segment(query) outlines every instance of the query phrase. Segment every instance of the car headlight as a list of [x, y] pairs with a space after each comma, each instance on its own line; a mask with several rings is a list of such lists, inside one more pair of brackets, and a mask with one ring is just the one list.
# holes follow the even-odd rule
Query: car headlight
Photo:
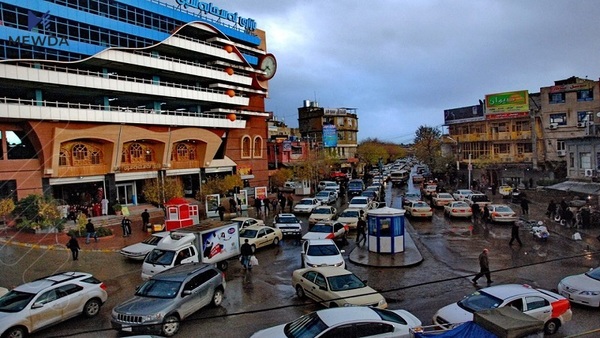
[[162, 321], [164, 314], [162, 313], [155, 313], [157, 314], [145, 315], [147, 316], [142, 316], [142, 322], [151, 322]]
[[350, 307], [359, 306], [359, 305], [348, 303], [344, 303], [344, 305], [342, 306], [346, 307]]
[[388, 303], [386, 301], [385, 299], [381, 299], [378, 303], [378, 306], [382, 306]]
[[600, 291], [581, 291], [580, 293], [581, 295], [590, 296], [596, 296], [600, 295]]
[[333, 265], [336, 267], [342, 266], [344, 262], [342, 261], [343, 262], [339, 262]]
[[318, 265], [317, 264], [313, 264], [313, 263], [306, 262], [306, 265], [310, 267], [317, 267]]

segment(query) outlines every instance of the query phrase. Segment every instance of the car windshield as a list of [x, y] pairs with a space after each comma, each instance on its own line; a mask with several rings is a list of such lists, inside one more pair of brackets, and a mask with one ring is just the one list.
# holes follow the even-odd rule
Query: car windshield
[[331, 291], [342, 291], [355, 289], [367, 287], [366, 286], [363, 281], [360, 280], [356, 275], [352, 274], [346, 274], [344, 275], [332, 276], [327, 278], [329, 285]]
[[471, 200], [474, 201], [480, 202], [481, 201], [489, 201], [487, 195], [473, 195], [472, 197], [471, 195]]
[[330, 187], [337, 187], [337, 184], [333, 182], [327, 182], [325, 185], [325, 186]]
[[175, 255], [174, 251], [167, 250], [153, 249], [146, 257], [145, 262], [152, 264], [165, 265], [170, 265], [172, 262]]
[[315, 337], [328, 328], [328, 327], [320, 318], [317, 313], [318, 312], [314, 312], [309, 314], [302, 316], [295, 320], [285, 325], [284, 329], [284, 333], [286, 337], [293, 338], [311, 338]]
[[322, 191], [320, 192], [315, 196], [320, 197], [329, 197], [329, 192], [327, 191]]
[[405, 198], [409, 199], [410, 198], [419, 198], [420, 196], [419, 194], [415, 193], [407, 193], [406, 195], [405, 193]]
[[328, 244], [326, 245], [313, 245], [309, 246], [307, 253], [307, 255], [312, 256], [332, 256], [339, 255], [340, 253], [336, 245], [332, 244]]
[[298, 222], [297, 218], [293, 217], [279, 217], [277, 221], [277, 223], [282, 223], [287, 224], [294, 223], [298, 223]]
[[247, 238], [255, 238], [258, 231], [253, 229], [247, 229], [247, 228], [240, 231], [240, 237]]
[[151, 236], [142, 241], [142, 243], [150, 245], [156, 246], [158, 243], [162, 238], [163, 237], [155, 236]]
[[453, 198], [450, 194], [446, 193], [440, 193], [436, 196], [439, 198], [448, 199], [453, 199]]
[[0, 298], [0, 311], [3, 312], [10, 312], [8, 313], [18, 312], [24, 309], [34, 297], [36, 295], [33, 293], [27, 293], [13, 290]]
[[513, 210], [509, 208], [511, 207], [505, 206], [497, 206], [495, 209], [496, 212], [513, 212]]
[[489, 309], [496, 308], [502, 303], [502, 300], [498, 298], [481, 291], [477, 291], [466, 297], [457, 303], [462, 308], [470, 312], [476, 312], [481, 310], [485, 310]]
[[313, 201], [311, 200], [302, 200], [298, 203], [304, 205], [312, 205], [313, 203]]
[[175, 281], [169, 281], [153, 279], [150, 279], [140, 286], [135, 294], [137, 296], [143, 297], [158, 298], [168, 299], [171, 298], [175, 298], [180, 287], [182, 283]]
[[594, 269], [585, 273], [585, 275], [596, 280], [600, 280], [600, 268], [595, 268], [597, 269]]
[[350, 203], [351, 204], [367, 204], [368, 202], [369, 201], [365, 198], [353, 198]]
[[359, 212], [357, 211], [351, 210], [353, 211], [345, 211], [340, 214], [340, 217], [354, 217], [358, 218], [359, 216]]
[[363, 185], [362, 186], [362, 182], [349, 182], [348, 187], [351, 188], [358, 189], [362, 189]]
[[379, 315], [382, 320], [384, 320], [394, 322], [402, 325], [406, 325], [408, 324], [406, 320], [402, 317], [396, 313], [387, 310], [376, 308], [370, 308]]
[[318, 214], [331, 214], [331, 210], [327, 208], [318, 208], [314, 210], [313, 213]]
[[429, 207], [429, 205], [427, 203], [423, 202], [417, 202], [413, 204], [413, 207], [416, 208]]
[[319, 224], [315, 224], [309, 231], [309, 232], [324, 233], [332, 233], [333, 231], [332, 227], [331, 225]]
[[468, 204], [465, 202], [456, 202], [458, 203], [454, 203], [453, 202], [452, 207], [468, 207]]
[[375, 192], [370, 190], [365, 190], [367, 191], [363, 191], [362, 195], [365, 196], [374, 196], [376, 193]]

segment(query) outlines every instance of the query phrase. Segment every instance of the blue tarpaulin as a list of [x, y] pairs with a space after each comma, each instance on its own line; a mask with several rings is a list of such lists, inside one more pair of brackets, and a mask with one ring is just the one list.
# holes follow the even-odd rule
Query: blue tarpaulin
[[415, 333], [413, 337], [420, 338], [425, 338], [429, 337], [436, 338], [463, 338], [467, 337], [488, 338], [498, 338], [498, 336], [490, 332], [474, 322], [467, 322], [461, 325], [460, 325], [453, 329], [446, 331], [442, 332], [430, 333]]

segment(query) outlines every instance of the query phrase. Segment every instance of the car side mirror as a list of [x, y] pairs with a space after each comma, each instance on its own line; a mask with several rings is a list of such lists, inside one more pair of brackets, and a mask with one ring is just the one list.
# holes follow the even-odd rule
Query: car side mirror
[[192, 294], [192, 291], [190, 290], [184, 290], [182, 293], [183, 296], [188, 296]]
[[45, 305], [41, 302], [37, 302], [33, 304], [31, 308], [34, 309], [42, 308]]
[[368, 284], [368, 280], [366, 279], [361, 281], [366, 285]]
[[342, 253], [344, 253], [347, 252], [343, 249], [339, 251]]

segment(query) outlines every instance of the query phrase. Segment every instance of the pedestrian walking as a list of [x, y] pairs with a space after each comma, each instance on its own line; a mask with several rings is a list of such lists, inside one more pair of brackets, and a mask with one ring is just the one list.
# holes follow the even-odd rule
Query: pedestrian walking
[[471, 207], [472, 211], [472, 216], [473, 222], [474, 224], [478, 224], [480, 215], [480, 209], [478, 203], [473, 203]]
[[490, 215], [489, 208], [486, 206], [483, 207], [482, 217], [483, 223], [487, 225], [490, 221]]
[[357, 226], [356, 230], [357, 230], [356, 244], [360, 247], [362, 241], [366, 243], [366, 232], [365, 234], [366, 226], [366, 222], [363, 217], [362, 218], [361, 216], [357, 222]]
[[487, 280], [488, 285], [494, 282], [491, 279], [491, 273], [489, 268], [489, 264], [488, 253], [489, 251], [486, 247], [479, 256], [479, 258], [480, 272], [474, 276], [473, 280], [472, 278], [472, 283], [476, 285], [478, 279], [485, 275]]
[[217, 209], [218, 214], [221, 221], [224, 221], [224, 214], [226, 210], [224, 206], [221, 204], [220, 204]]
[[237, 216], [237, 205], [236, 201], [234, 197], [231, 197], [229, 200], [230, 209], [230, 213], [236, 213]]
[[98, 239], [97, 234], [95, 230], [94, 224], [92, 223], [91, 219], [88, 219], [88, 221], [86, 225], [86, 244], [89, 244], [90, 238], [91, 237], [95, 238], [95, 242], [98, 242]]
[[552, 221], [555, 217], [556, 211], [557, 210], [557, 206], [553, 199], [551, 200], [548, 205], [546, 214]]
[[284, 213], [285, 211], [286, 204], [286, 200], [285, 195], [284, 197], [282, 193], [280, 199], [281, 212]]
[[511, 229], [511, 239], [509, 243], [510, 246], [512, 246], [514, 240], [516, 240], [518, 242], [519, 246], [522, 246], [522, 243], [519, 234], [520, 227], [519, 226], [520, 223], [518, 222], [513, 222]]
[[244, 267], [244, 269], [251, 270], [252, 266], [250, 261], [253, 254], [252, 248], [250, 244], [248, 239], [244, 239], [244, 244], [242, 244], [240, 248], [241, 258], [241, 262]]
[[522, 198], [521, 201], [522, 214], [525, 215], [529, 215], [529, 202], [526, 198]]
[[146, 231], [146, 228], [150, 222], [150, 215], [147, 209], [145, 209], [144, 212], [143, 211], [141, 215], [142, 219], [142, 231]]
[[290, 195], [288, 195], [287, 200], [287, 204], [289, 205], [289, 209], [290, 213], [293, 212], [293, 198], [290, 193]]
[[268, 217], [269, 213], [270, 215], [271, 202], [269, 198], [264, 198], [262, 202], [263, 203], [264, 213], [265, 217]]
[[131, 233], [131, 221], [125, 216], [124, 216], [121, 223], [123, 233], [123, 237], [128, 237]]
[[273, 213], [274, 215], [278, 213], [278, 203], [279, 203], [277, 198], [274, 198], [272, 201], [272, 207]]
[[72, 234], [70, 239], [69, 240], [66, 245], [71, 251], [73, 260], [78, 260], [78, 253], [80, 249], [80, 247], [79, 245], [76, 237], [75, 234]]

